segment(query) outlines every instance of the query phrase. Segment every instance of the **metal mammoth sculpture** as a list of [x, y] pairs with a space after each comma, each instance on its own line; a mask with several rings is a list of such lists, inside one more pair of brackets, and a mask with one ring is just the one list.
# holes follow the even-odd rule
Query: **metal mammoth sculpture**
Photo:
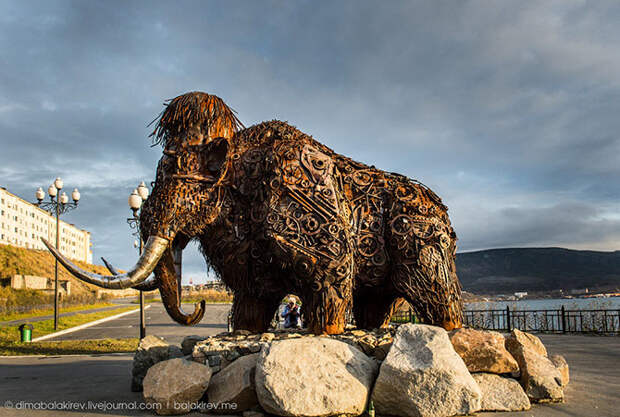
[[187, 315], [181, 308], [179, 282], [175, 266], [181, 259], [181, 252], [190, 240], [197, 240], [208, 264], [234, 293], [233, 328], [260, 332], [266, 330], [280, 301], [285, 294], [294, 293], [303, 298], [309, 330], [315, 333], [337, 334], [344, 330], [346, 312], [351, 309], [359, 328], [384, 327], [402, 299], [408, 300], [421, 321], [450, 329], [460, 327], [462, 319], [461, 291], [454, 265], [456, 236], [450, 224], [446, 207], [430, 189], [411, 179], [356, 162], [335, 152], [292, 126], [280, 121], [269, 121], [245, 129], [231, 110], [218, 97], [194, 91], [171, 100], [161, 115], [152, 136], [164, 149], [158, 167], [154, 187], [141, 212], [141, 233], [147, 248], [129, 273], [103, 276], [82, 271], [48, 245], [59, 261], [80, 279], [107, 288], [158, 288], [169, 315], [180, 324], [190, 325], [199, 322], [204, 314], [204, 301], [196, 305], [193, 313]]

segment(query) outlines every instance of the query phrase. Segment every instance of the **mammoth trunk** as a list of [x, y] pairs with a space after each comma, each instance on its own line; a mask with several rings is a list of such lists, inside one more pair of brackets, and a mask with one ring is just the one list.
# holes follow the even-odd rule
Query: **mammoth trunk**
[[177, 322], [184, 325], [193, 325], [198, 323], [203, 317], [205, 310], [205, 302], [204, 300], [196, 304], [193, 313], [189, 315], [183, 312], [181, 305], [180, 274], [177, 280], [176, 265], [176, 259], [178, 259], [180, 273], [181, 248], [175, 248], [171, 250], [169, 248], [163, 255], [155, 270], [155, 274], [158, 282], [162, 301], [169, 315]]

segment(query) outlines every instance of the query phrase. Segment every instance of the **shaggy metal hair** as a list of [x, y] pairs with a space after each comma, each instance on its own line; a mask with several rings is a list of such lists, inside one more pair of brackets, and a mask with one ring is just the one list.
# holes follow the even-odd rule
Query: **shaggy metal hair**
[[178, 138], [177, 134], [194, 126], [201, 126], [204, 132], [208, 132], [208, 137], [223, 137], [230, 138], [244, 126], [237, 117], [235, 111], [226, 105], [222, 99], [216, 96], [200, 92], [190, 92], [169, 100], [163, 104], [167, 107], [149, 125], [156, 123], [154, 131], [148, 136], [153, 138], [153, 146], [160, 145], [167, 147], [174, 138]]

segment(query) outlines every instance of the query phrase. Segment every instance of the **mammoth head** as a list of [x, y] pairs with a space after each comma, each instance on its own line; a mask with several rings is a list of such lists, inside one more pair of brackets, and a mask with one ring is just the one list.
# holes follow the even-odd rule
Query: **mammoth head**
[[198, 92], [191, 92], [171, 100], [162, 114], [152, 134], [155, 144], [162, 144], [163, 154], [159, 162], [155, 184], [151, 195], [142, 210], [142, 229], [145, 238], [151, 235], [156, 235], [171, 239], [180, 233], [189, 238], [196, 236], [204, 226], [210, 223], [216, 218], [219, 211], [220, 186], [227, 170], [227, 156], [229, 148], [229, 141], [242, 125], [232, 110], [218, 97]]
[[242, 125], [232, 110], [218, 97], [198, 92], [192, 92], [175, 98], [168, 103], [159, 118], [152, 134], [154, 144], [163, 145], [163, 155], [158, 165], [155, 183], [151, 194], [142, 207], [140, 219], [140, 230], [146, 245], [137, 264], [126, 273], [107, 276], [93, 274], [82, 270], [65, 258], [52, 246], [47, 243], [49, 249], [69, 271], [82, 280], [106, 288], [128, 288], [144, 283], [148, 276], [153, 272], [165, 306], [171, 317], [181, 324], [194, 324], [201, 320], [204, 313], [204, 301], [196, 307], [193, 313], [188, 315], [182, 311], [180, 297], [180, 274], [181, 254], [187, 243], [217, 218], [221, 204], [221, 185], [227, 170], [229, 142]]

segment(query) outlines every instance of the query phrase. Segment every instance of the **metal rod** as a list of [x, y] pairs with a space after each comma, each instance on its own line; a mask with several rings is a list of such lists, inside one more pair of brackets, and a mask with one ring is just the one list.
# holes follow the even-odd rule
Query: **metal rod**
[[[59, 311], [58, 272], [58, 261], [56, 258], [55, 263], [55, 272], [54, 295], [54, 330], [58, 330]], [[59, 226], [59, 202], [55, 205], [56, 223], [56, 249], [60, 251]]]
[[[139, 295], [140, 301], [140, 339], [143, 339], [146, 335], [145, 309], [144, 306], [145, 303], [144, 292], [141, 290]], [[143, 247], [143, 240], [140, 234], [139, 241], [139, 251], [142, 255]]]
[[566, 321], [565, 308], [563, 304], [561, 307], [562, 329], [562, 333], [566, 333]]
[[511, 323], [510, 310], [509, 306], [506, 306], [506, 313], [507, 327], [507, 331], [510, 332], [511, 332]]

